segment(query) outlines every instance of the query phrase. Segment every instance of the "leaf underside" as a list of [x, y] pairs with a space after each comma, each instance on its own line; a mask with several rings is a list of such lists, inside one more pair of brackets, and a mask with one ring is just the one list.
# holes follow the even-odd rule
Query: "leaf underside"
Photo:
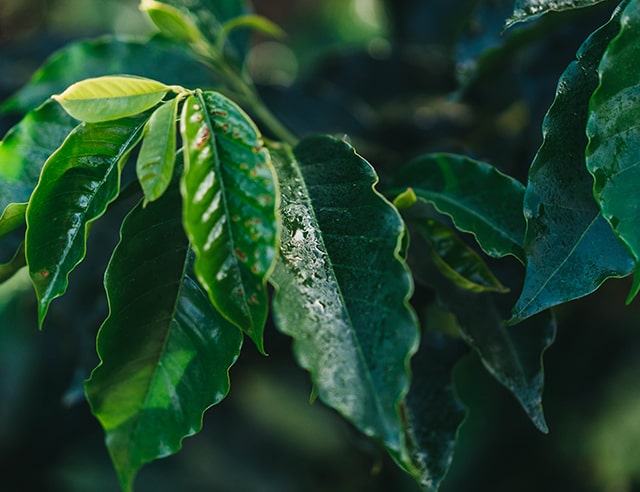
[[39, 320], [41, 325], [52, 300], [66, 292], [69, 274], [84, 257], [88, 224], [103, 214], [109, 203], [115, 199], [119, 192], [121, 167], [126, 160], [131, 150], [139, 140], [148, 114], [141, 115], [112, 122], [80, 125], [70, 134], [63, 144], [47, 161], [27, 209], [26, 255], [30, 273], [38, 298]]
[[189, 273], [190, 255], [189, 244], [182, 227], [180, 208], [181, 201], [176, 184], [160, 199], [144, 208], [140, 204], [133, 209], [123, 223], [120, 242], [114, 252], [105, 276], [105, 284], [111, 313], [99, 331], [97, 346], [101, 361], [85, 387], [92, 410], [105, 429], [107, 445], [124, 491], [130, 491], [136, 473], [143, 464], [176, 452], [181, 448], [183, 438], [201, 430], [203, 411], [223, 399], [229, 390], [228, 370], [237, 358], [242, 344], [241, 332], [219, 315], [211, 305], [206, 294]]
[[640, 288], [640, 233], [638, 226], [640, 215], [636, 201], [631, 198], [636, 196], [640, 179], [640, 70], [638, 63], [640, 56], [640, 2], [634, 0], [629, 3], [620, 18], [621, 30], [617, 37], [610, 43], [599, 65], [600, 84], [592, 96], [587, 131], [589, 142], [587, 150], [587, 166], [595, 179], [594, 194], [600, 205], [602, 213], [617, 234], [632, 252], [636, 265], [636, 272], [630, 300]]
[[271, 149], [282, 192], [281, 218], [283, 227], [280, 257], [271, 279], [276, 288], [273, 304], [274, 321], [280, 330], [294, 338], [294, 351], [300, 365], [309, 370], [319, 397], [363, 432], [381, 441], [395, 459], [408, 469], [414, 469], [405, 446], [399, 404], [409, 389], [408, 360], [416, 349], [418, 337], [417, 321], [407, 302], [412, 290], [412, 279], [400, 255], [404, 226], [396, 210], [373, 189], [377, 178], [369, 164], [346, 143], [330, 137], [319, 136], [305, 139], [295, 148], [295, 156], [285, 147]]
[[584, 129], [587, 122], [589, 100], [598, 83], [597, 67], [608, 44], [619, 30], [619, 14], [588, 38], [578, 52], [577, 60], [571, 63], [560, 79], [555, 99], [545, 118], [543, 129], [544, 140], [531, 166], [524, 204], [527, 227], [525, 246], [527, 265], [522, 293], [513, 310], [512, 321], [519, 321], [552, 306], [584, 296], [594, 291], [608, 278], [628, 275], [633, 270], [633, 262], [628, 252], [615, 235], [602, 215], [593, 195], [593, 179], [586, 168], [585, 157], [587, 139]]

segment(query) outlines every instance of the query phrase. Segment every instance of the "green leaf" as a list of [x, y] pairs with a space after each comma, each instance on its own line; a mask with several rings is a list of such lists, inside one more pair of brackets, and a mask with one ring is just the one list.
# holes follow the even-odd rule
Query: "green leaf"
[[481, 247], [489, 255], [495, 257], [512, 255], [523, 261], [522, 246], [525, 228], [525, 223], [521, 212], [524, 188], [518, 181], [501, 173], [494, 166], [462, 156], [450, 154], [428, 154], [415, 159], [400, 171], [394, 184], [400, 188], [411, 187], [419, 199], [431, 203], [442, 213], [449, 215], [458, 229], [473, 234]]
[[61, 146], [46, 162], [39, 182], [33, 193], [27, 209], [26, 255], [30, 274], [37, 292], [40, 324], [41, 326], [51, 301], [65, 292], [68, 284], [68, 275], [83, 258], [85, 254], [87, 230], [90, 223], [104, 213], [108, 204], [115, 199], [119, 191], [121, 169], [131, 150], [141, 138], [142, 130], [149, 114], [141, 114], [134, 117], [110, 122], [81, 124], [71, 133]]
[[506, 28], [516, 23], [535, 19], [548, 12], [552, 11], [556, 12], [591, 6], [602, 2], [606, 0], [516, 0], [515, 3], [513, 14], [506, 22]]
[[27, 205], [26, 203], [13, 203], [8, 205], [0, 217], [0, 238], [1, 238], [19, 227], [25, 223], [25, 217]]
[[427, 331], [423, 333], [420, 348], [411, 363], [413, 377], [410, 390], [404, 402], [406, 417], [405, 430], [412, 459], [418, 470], [415, 477], [424, 490], [437, 490], [451, 463], [458, 430], [465, 417], [465, 412], [455, 393], [452, 380], [452, 372], [457, 362], [465, 352], [461, 343], [440, 334]]
[[66, 137], [77, 124], [58, 104], [52, 101], [48, 101], [38, 108], [30, 112], [15, 126], [9, 131], [0, 143], [0, 211], [4, 211], [2, 220], [6, 220], [6, 208], [11, 204], [26, 203], [37, 183], [42, 167], [47, 159], [62, 143]]
[[503, 293], [508, 291], [494, 275], [479, 255], [465, 244], [453, 231], [446, 226], [432, 219], [412, 219], [415, 228], [429, 246], [429, 251], [432, 260], [441, 273], [459, 287], [476, 293], [485, 292], [498, 292]]
[[118, 39], [108, 36], [92, 40], [73, 43], [53, 54], [33, 76], [28, 84], [12, 97], [0, 106], [2, 111], [10, 111], [25, 112], [39, 105], [53, 94], [59, 93], [74, 83], [84, 79], [108, 75], [127, 74], [154, 79], [164, 79], [186, 87], [210, 86], [212, 80], [210, 71], [202, 64], [197, 61], [188, 49], [160, 37], [137, 39]]
[[195, 270], [198, 279], [207, 291], [214, 306], [229, 320], [243, 330], [253, 339], [260, 351], [264, 351], [262, 337], [268, 309], [266, 280], [274, 265], [280, 229], [276, 218], [278, 199], [274, 170], [258, 128], [240, 108], [221, 94], [198, 91], [196, 96], [189, 96], [182, 107], [181, 128], [185, 154], [185, 168], [181, 184], [184, 206], [184, 219], [185, 229], [196, 253]]
[[2, 283], [9, 279], [23, 267], [26, 266], [24, 244], [24, 242], [22, 242], [13, 257], [6, 263], [0, 264], [0, 283]]
[[637, 226], [640, 214], [636, 197], [640, 178], [640, 70], [638, 63], [640, 56], [640, 2], [635, 0], [630, 2], [620, 17], [621, 30], [608, 46], [598, 68], [600, 84], [591, 98], [589, 119], [587, 125], [588, 144], [586, 156], [587, 167], [595, 179], [594, 194], [600, 205], [602, 214], [608, 221], [617, 235], [629, 249], [634, 258], [636, 266], [634, 284], [629, 297], [629, 301], [635, 296], [640, 288], [640, 233]]
[[181, 98], [177, 97], [162, 105], [154, 111], [145, 127], [142, 144], [136, 165], [136, 172], [144, 194], [146, 203], [156, 200], [165, 192], [172, 178], [174, 167], [176, 151], [176, 124], [178, 105]]
[[[248, 14], [247, 2], [243, 0], [161, 0], [161, 2], [181, 10], [184, 15], [189, 14], [195, 20], [198, 29], [207, 40], [211, 46], [215, 46], [224, 24], [231, 20]], [[243, 59], [247, 52], [249, 47], [249, 37], [244, 33], [240, 33], [234, 32], [232, 36], [231, 48], [235, 55]]]
[[139, 114], [151, 108], [161, 101], [171, 88], [157, 81], [140, 77], [126, 76], [105, 76], [96, 78], [86, 79], [73, 84], [60, 94], [52, 96], [70, 115], [79, 120], [92, 123], [109, 121]]
[[222, 52], [230, 34], [236, 30], [242, 28], [248, 28], [262, 33], [275, 38], [281, 38], [286, 37], [286, 33], [277, 25], [265, 17], [257, 15], [245, 15], [233, 18], [224, 23], [217, 36], [216, 45], [219, 51]]
[[185, 43], [195, 43], [201, 41], [203, 38], [197, 26], [195, 21], [190, 14], [168, 4], [151, 0], [141, 0], [140, 5], [140, 10], [146, 12], [154, 23], [164, 35], [178, 42]]
[[459, 287], [441, 274], [439, 270], [430, 259], [423, 254], [424, 246], [421, 239], [413, 234], [410, 255], [410, 264], [415, 275], [434, 289], [441, 305], [456, 317], [461, 336], [478, 354], [487, 370], [505, 387], [515, 396], [531, 420], [538, 429], [546, 433], [547, 429], [542, 407], [542, 395], [544, 383], [544, 375], [541, 356], [554, 340], [556, 327], [554, 319], [549, 310], [516, 326], [507, 326], [503, 321], [508, 314], [513, 301], [509, 295], [489, 293], [477, 294]]
[[593, 195], [593, 179], [586, 168], [585, 153], [587, 142], [585, 131], [588, 115], [588, 106], [591, 95], [598, 85], [597, 67], [608, 44], [619, 30], [619, 14], [588, 38], [578, 52], [576, 61], [571, 63], [561, 77], [555, 99], [546, 116], [543, 128], [544, 140], [531, 166], [524, 202], [524, 210], [527, 223], [525, 246], [527, 265], [522, 293], [513, 310], [512, 321], [516, 322], [550, 307], [587, 295], [596, 290], [608, 277], [624, 277], [633, 269], [633, 263], [627, 250], [619, 241], [602, 215]]
[[345, 142], [328, 136], [306, 138], [295, 148], [295, 158], [287, 147], [272, 147], [272, 153], [282, 192], [281, 218], [283, 226], [280, 257], [271, 279], [276, 288], [273, 304], [273, 316], [278, 329], [294, 338], [294, 351], [299, 364], [309, 371], [319, 397], [367, 435], [374, 437], [385, 445], [393, 457], [406, 468], [413, 469], [404, 438], [399, 406], [409, 387], [409, 358], [417, 349], [418, 338], [417, 321], [408, 301], [412, 291], [412, 280], [405, 263], [400, 256], [404, 225], [397, 211], [373, 188], [378, 179], [371, 166]]
[[140, 204], [132, 210], [123, 223], [120, 242], [114, 252], [106, 273], [105, 282], [111, 313], [99, 331], [97, 346], [101, 361], [85, 387], [92, 410], [104, 427], [107, 445], [124, 491], [130, 491], [136, 473], [143, 464], [176, 452], [181, 448], [183, 438], [195, 434], [201, 429], [203, 411], [224, 399], [229, 389], [229, 368], [237, 359], [242, 343], [241, 332], [221, 317], [211, 305], [206, 294], [189, 273], [190, 249], [181, 224], [180, 197], [176, 186], [144, 209]]

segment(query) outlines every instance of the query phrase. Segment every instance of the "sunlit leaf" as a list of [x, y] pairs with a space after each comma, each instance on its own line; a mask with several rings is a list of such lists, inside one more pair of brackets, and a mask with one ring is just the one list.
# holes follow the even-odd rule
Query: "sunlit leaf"
[[143, 464], [176, 452], [181, 448], [183, 438], [194, 434], [202, 428], [202, 412], [223, 399], [229, 390], [228, 370], [238, 357], [242, 341], [241, 332], [219, 315], [211, 305], [206, 294], [189, 273], [190, 249], [181, 224], [180, 197], [176, 187], [145, 208], [139, 205], [128, 215], [122, 226], [120, 243], [114, 252], [105, 276], [105, 283], [111, 313], [99, 331], [97, 346], [101, 361], [86, 384], [86, 391], [93, 412], [104, 427], [107, 445], [124, 491], [130, 491], [136, 473]]
[[560, 79], [555, 99], [545, 118], [543, 129], [544, 140], [531, 166], [524, 202], [524, 210], [527, 223], [525, 246], [527, 265], [521, 296], [513, 310], [513, 321], [522, 320], [549, 307], [590, 294], [608, 278], [626, 276], [633, 268], [633, 262], [627, 250], [619, 241], [602, 215], [593, 195], [593, 179], [586, 168], [585, 153], [587, 142], [585, 131], [588, 115], [589, 100], [598, 83], [597, 67], [608, 44], [619, 30], [619, 13], [612, 20], [589, 37], [578, 52], [577, 59], [569, 65]]
[[68, 137], [61, 146], [46, 162], [39, 182], [33, 193], [27, 211], [26, 256], [30, 274], [38, 297], [39, 321], [41, 325], [51, 301], [65, 292], [68, 284], [68, 275], [84, 257], [88, 224], [104, 213], [108, 204], [118, 195], [120, 183], [120, 171], [131, 150], [140, 139], [148, 114], [142, 114], [130, 118], [109, 122], [79, 125]]
[[590, 6], [606, 0], [515, 0], [513, 15], [506, 22], [507, 27], [519, 22], [531, 20], [536, 18], [548, 12], [553, 11], [557, 12]]
[[279, 234], [276, 212], [278, 197], [273, 166], [257, 127], [239, 107], [222, 95], [214, 92], [199, 93], [185, 100], [181, 120], [181, 130], [185, 151], [185, 168], [181, 185], [184, 202], [184, 218], [185, 228], [196, 254], [195, 272], [217, 309], [228, 319], [249, 334], [262, 352], [263, 348], [262, 336], [268, 309], [266, 280], [274, 264]]
[[148, 14], [151, 19], [164, 35], [178, 42], [189, 43], [194, 43], [202, 40], [202, 35], [197, 26], [195, 21], [188, 12], [184, 12], [177, 8], [165, 3], [152, 0], [141, 0], [140, 5], [140, 9]]
[[429, 154], [415, 159], [399, 172], [394, 185], [400, 187], [411, 187], [418, 198], [433, 204], [439, 211], [450, 216], [459, 230], [474, 234], [481, 248], [489, 255], [495, 257], [514, 255], [519, 259], [523, 259], [522, 245], [524, 236], [525, 224], [521, 211], [524, 188], [518, 181], [503, 174], [491, 165], [462, 156], [450, 154]]
[[104, 76], [102, 77], [86, 79], [73, 84], [60, 94], [52, 96], [70, 115], [79, 120], [87, 122], [99, 122], [108, 121], [135, 115], [151, 108], [161, 101], [171, 88], [160, 82], [146, 78], [127, 76]]
[[640, 64], [640, 3], [636, 0], [629, 3], [620, 18], [621, 30], [617, 37], [611, 41], [601, 61], [598, 69], [600, 84], [592, 96], [587, 131], [589, 141], [586, 160], [588, 168], [595, 178], [594, 194], [600, 205], [602, 213], [631, 252], [636, 262], [636, 271], [630, 301], [640, 289], [640, 232], [638, 225], [640, 218], [636, 197], [640, 183]]
[[145, 126], [141, 148], [136, 164], [136, 172], [145, 196], [145, 204], [158, 199], [165, 191], [169, 185], [173, 174], [176, 150], [176, 123], [178, 105], [180, 98], [176, 97], [156, 109]]
[[55, 101], [49, 101], [40, 107], [30, 112], [15, 126], [9, 131], [0, 143], [0, 211], [4, 211], [9, 204], [23, 203], [27, 202], [38, 180], [42, 167], [49, 156], [61, 145], [65, 138], [77, 124]]
[[273, 313], [277, 328], [294, 338], [294, 352], [300, 365], [309, 370], [318, 395], [328, 405], [334, 408], [364, 433], [379, 440], [404, 467], [413, 469], [405, 444], [399, 406], [409, 387], [409, 358], [417, 348], [418, 336], [417, 321], [407, 301], [413, 290], [411, 277], [400, 255], [404, 226], [399, 214], [374, 188], [377, 178], [371, 166], [345, 142], [328, 136], [306, 138], [295, 148], [295, 156], [285, 147], [272, 148], [272, 153], [282, 192], [281, 218], [283, 227], [280, 258], [271, 279], [276, 288], [273, 304]]
[[38, 106], [53, 94], [60, 93], [72, 84], [85, 79], [108, 75], [127, 74], [159, 80], [164, 80], [187, 87], [195, 87], [210, 86], [214, 81], [209, 70], [195, 59], [188, 49], [158, 36], [150, 39], [123, 39], [106, 36], [98, 39], [73, 43], [54, 53], [34, 75], [26, 86], [0, 106], [1, 110], [25, 112]]

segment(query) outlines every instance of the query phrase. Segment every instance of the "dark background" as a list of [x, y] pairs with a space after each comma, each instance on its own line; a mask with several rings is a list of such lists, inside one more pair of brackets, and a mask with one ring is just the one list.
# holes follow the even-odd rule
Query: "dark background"
[[[615, 2], [575, 12], [558, 14], [500, 33], [513, 1], [371, 0], [255, 0], [256, 10], [285, 28], [289, 38], [277, 43], [259, 36], [249, 66], [272, 110], [298, 134], [320, 131], [347, 135], [385, 179], [409, 158], [427, 151], [455, 151], [485, 160], [525, 182], [527, 169], [541, 141], [541, 121], [554, 95], [557, 80], [588, 33], [608, 19]], [[640, 346], [638, 303], [624, 306], [629, 281], [608, 281], [596, 294], [558, 309], [558, 339], [545, 355], [546, 390], [543, 396], [550, 435], [538, 433], [510, 394], [488, 375], [474, 355], [466, 356], [455, 371], [458, 395], [471, 412], [460, 433], [456, 456], [441, 492], [571, 492], [629, 492], [640, 490]], [[24, 271], [0, 287], [0, 490], [11, 492], [116, 492], [118, 488], [99, 425], [90, 414], [82, 393], [82, 383], [97, 362], [93, 340], [107, 309], [100, 276], [118, 237], [117, 225], [128, 204], [111, 209], [92, 231], [86, 261], [72, 274], [69, 293], [53, 303], [43, 332], [37, 330], [35, 300]], [[300, 492], [418, 491], [417, 487], [378, 448], [319, 402], [309, 404], [311, 390], [307, 375], [292, 361], [290, 340], [269, 326], [265, 337], [269, 357], [260, 356], [248, 341], [231, 373], [232, 389], [227, 399], [206, 413], [203, 432], [185, 441], [182, 452], [142, 468], [136, 483], [136, 491]], [[112, 32], [124, 35], [151, 32], [133, 0], [2, 0], [0, 7], [0, 101], [22, 85], [49, 54], [69, 41]], [[1, 135], [17, 120], [18, 114], [0, 118]]]

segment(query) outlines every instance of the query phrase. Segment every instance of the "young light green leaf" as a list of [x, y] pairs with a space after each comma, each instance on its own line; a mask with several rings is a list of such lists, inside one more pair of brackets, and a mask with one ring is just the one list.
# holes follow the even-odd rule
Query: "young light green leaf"
[[463, 342], [426, 330], [422, 336], [420, 347], [417, 353], [412, 359], [412, 380], [410, 390], [403, 404], [406, 416], [405, 431], [412, 460], [418, 469], [414, 476], [424, 491], [437, 490], [447, 472], [452, 461], [457, 432], [465, 417], [465, 412], [455, 393], [452, 378], [453, 369], [465, 352]]
[[637, 226], [640, 219], [636, 197], [640, 179], [640, 64], [640, 1], [632, 0], [625, 9], [620, 18], [621, 29], [617, 37], [612, 40], [605, 52], [598, 69], [600, 84], [591, 97], [587, 134], [589, 139], [586, 155], [587, 166], [595, 179], [594, 194], [600, 205], [602, 213], [618, 236], [628, 248], [633, 256], [636, 264], [634, 283], [628, 301], [633, 299], [640, 288], [640, 233]]
[[429, 247], [429, 251], [432, 260], [441, 273], [459, 287], [476, 293], [485, 292], [495, 292], [504, 293], [508, 291], [494, 275], [481, 257], [461, 240], [453, 231], [443, 224], [439, 223], [432, 219], [412, 219], [412, 223]]
[[167, 190], [173, 174], [176, 152], [176, 124], [178, 105], [181, 98], [177, 97], [162, 105], [154, 111], [146, 125], [143, 135], [143, 140], [136, 164], [136, 173], [144, 194], [146, 204], [159, 198]]
[[513, 14], [506, 22], [506, 28], [516, 23], [535, 19], [548, 12], [553, 11], [557, 12], [590, 6], [606, 0], [516, 0], [515, 3]]
[[217, 36], [216, 46], [219, 51], [222, 52], [230, 34], [237, 29], [242, 28], [248, 28], [265, 34], [275, 38], [282, 38], [287, 35], [280, 27], [265, 17], [257, 15], [245, 15], [233, 18], [224, 23]]
[[619, 11], [611, 20], [587, 39], [577, 54], [577, 60], [571, 63], [561, 77], [555, 99], [546, 116], [543, 127], [544, 140], [531, 166], [524, 202], [524, 210], [527, 222], [525, 245], [527, 264], [525, 279], [520, 298], [513, 309], [512, 322], [516, 322], [552, 306], [584, 296], [594, 291], [608, 278], [628, 275], [633, 270], [633, 262], [627, 250], [619, 241], [602, 215], [593, 195], [593, 178], [586, 169], [585, 153], [587, 138], [584, 130], [587, 122], [589, 100], [598, 83], [597, 67], [607, 46], [619, 30]]
[[155, 459], [175, 453], [181, 448], [183, 439], [201, 430], [203, 411], [224, 399], [229, 389], [229, 368], [237, 359], [242, 343], [241, 332], [219, 315], [211, 305], [206, 294], [189, 273], [190, 251], [181, 223], [180, 198], [176, 185], [158, 200], [143, 208], [140, 204], [132, 210], [123, 223], [120, 242], [114, 252], [105, 276], [105, 284], [111, 312], [99, 331], [97, 346], [101, 361], [85, 387], [92, 410], [101, 423], [106, 433], [106, 442], [124, 491], [131, 491], [135, 475], [141, 466]]
[[181, 187], [184, 203], [184, 226], [196, 254], [195, 271], [198, 279], [207, 291], [214, 306], [229, 320], [247, 333], [263, 352], [262, 337], [268, 309], [266, 280], [273, 267], [279, 238], [279, 229], [276, 213], [278, 198], [274, 169], [258, 128], [238, 106], [219, 93], [198, 91], [195, 96], [189, 96], [184, 103], [180, 127], [184, 144], [185, 166]]
[[105, 76], [87, 79], [73, 84], [60, 94], [52, 96], [71, 116], [79, 120], [92, 123], [108, 121], [135, 115], [143, 112], [155, 106], [172, 88], [160, 82], [140, 77], [126, 76]]
[[202, 41], [203, 37], [198, 28], [195, 22], [188, 13], [165, 3], [152, 0], [141, 0], [139, 8], [148, 14], [150, 18], [160, 31], [163, 34], [169, 38], [182, 43], [196, 43]]
[[400, 171], [394, 185], [399, 188], [411, 187], [418, 199], [431, 203], [442, 213], [449, 215], [458, 229], [473, 234], [484, 252], [493, 257], [512, 255], [523, 261], [522, 247], [525, 228], [524, 218], [521, 213], [524, 188], [518, 181], [500, 172], [493, 166], [462, 156], [450, 154], [429, 154], [417, 158]]
[[106, 36], [97, 39], [73, 43], [54, 53], [32, 77], [28, 84], [0, 106], [0, 111], [12, 111], [24, 113], [38, 106], [53, 94], [60, 93], [75, 82], [85, 79], [117, 74], [127, 74], [154, 79], [168, 79], [177, 84], [187, 87], [209, 86], [213, 83], [210, 70], [195, 59], [193, 53], [187, 48], [159, 36], [148, 39], [123, 39]]
[[282, 192], [281, 220], [283, 228], [280, 257], [271, 279], [277, 291], [273, 300], [273, 315], [277, 328], [294, 338], [294, 351], [299, 364], [309, 371], [319, 397], [366, 434], [382, 442], [401, 465], [411, 471], [415, 471], [405, 443], [399, 405], [409, 389], [409, 358], [417, 350], [418, 336], [417, 321], [408, 301], [412, 291], [412, 280], [401, 254], [404, 225], [397, 211], [374, 188], [377, 178], [371, 166], [345, 142], [326, 136], [306, 138], [295, 149], [295, 157], [287, 146], [271, 148]]
[[120, 185], [120, 171], [130, 152], [140, 139], [149, 114], [142, 114], [116, 121], [91, 124], [83, 123], [72, 132], [57, 151], [47, 161], [27, 208], [26, 256], [30, 274], [37, 293], [40, 325], [43, 321], [51, 301], [65, 292], [68, 284], [68, 275], [83, 258], [85, 254], [87, 230], [90, 223], [104, 213], [108, 204], [116, 198]]
[[26, 203], [37, 183], [42, 167], [49, 156], [61, 145], [65, 138], [77, 124], [59, 105], [52, 101], [48, 101], [37, 109], [31, 111], [15, 126], [9, 131], [0, 143], [0, 211], [4, 211], [2, 216], [4, 221], [8, 216], [6, 208], [12, 204]]

